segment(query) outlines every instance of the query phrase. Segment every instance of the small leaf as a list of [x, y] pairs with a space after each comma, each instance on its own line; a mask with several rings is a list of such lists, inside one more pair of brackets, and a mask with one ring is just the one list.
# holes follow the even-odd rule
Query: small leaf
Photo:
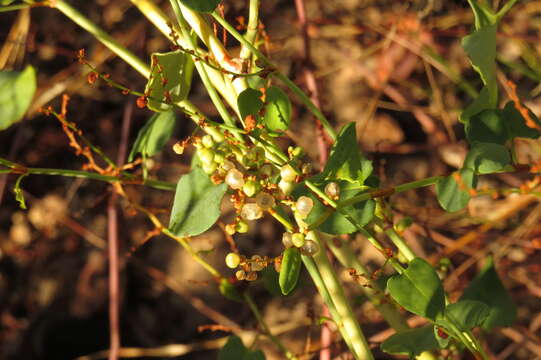
[[301, 266], [301, 259], [300, 252], [296, 247], [291, 247], [284, 250], [279, 277], [279, 283], [281, 291], [283, 295], [288, 295], [294, 289], [299, 277]]
[[35, 69], [31, 66], [27, 66], [22, 72], [10, 71], [0, 71], [0, 130], [6, 129], [14, 123], [18, 121], [24, 116], [30, 105], [36, 89], [36, 74]]
[[464, 163], [464, 168], [468, 168], [479, 174], [488, 174], [503, 171], [511, 162], [511, 157], [508, 149], [502, 145], [490, 143], [483, 143], [475, 142], [468, 153]]
[[195, 168], [190, 173], [181, 177], [178, 183], [174, 199], [169, 225], [169, 230], [178, 236], [192, 236], [201, 234], [209, 228], [216, 222], [220, 215], [220, 207], [221, 201], [227, 189], [226, 183], [215, 185], [201, 169]]
[[473, 67], [480, 75], [483, 82], [487, 86], [489, 104], [494, 108], [497, 104], [497, 93], [496, 70], [496, 24], [492, 24], [481, 27], [471, 34], [462, 39], [462, 44], [471, 61]]
[[227, 342], [220, 350], [218, 356], [218, 360], [236, 360], [243, 359], [247, 351], [248, 351], [242, 342], [242, 340], [237, 336], [230, 336]]
[[491, 330], [495, 327], [502, 327], [511, 326], [514, 322], [516, 318], [516, 308], [511, 298], [504, 287], [495, 269], [493, 259], [489, 258], [484, 268], [472, 281], [465, 291], [460, 300], [476, 300], [488, 305], [490, 312], [482, 327], [487, 330]]
[[282, 294], [279, 284], [279, 273], [277, 273], [273, 266], [269, 266], [261, 271], [263, 283], [264, 288], [273, 296], [281, 296]]
[[[451, 333], [453, 332], [448, 330], [449, 323], [444, 320], [438, 320], [434, 326], [433, 325], [434, 336], [440, 348], [444, 349], [447, 348], [452, 337], [456, 337]], [[447, 326], [442, 326], [442, 322], [443, 323]]]
[[462, 300], [453, 304], [449, 304], [445, 309], [445, 317], [451, 321], [463, 331], [471, 330], [475, 327], [479, 326], [486, 320], [489, 315], [489, 307], [485, 304], [479, 301], [471, 300]]
[[465, 125], [466, 136], [470, 144], [477, 142], [501, 144], [503, 145], [508, 139], [508, 133], [504, 121], [503, 111], [499, 110], [493, 109], [487, 109], [473, 116]]
[[243, 300], [241, 296], [233, 284], [227, 279], [223, 278], [220, 282], [219, 289], [220, 293], [225, 297], [231, 300], [239, 302], [243, 302]]
[[155, 114], [148, 120], [144, 127], [140, 129], [129, 156], [129, 161], [132, 162], [137, 154], [142, 154], [144, 158], [150, 157], [161, 151], [173, 133], [175, 122], [175, 116], [173, 110], [167, 111]]
[[407, 310], [415, 314], [434, 320], [442, 315], [445, 307], [445, 302], [444, 293], [441, 281], [433, 267], [423, 259], [419, 258], [415, 258], [409, 263], [408, 267], [403, 274], [394, 275], [387, 281], [387, 287], [391, 296], [403, 307]]
[[180, 0], [181, 3], [195, 11], [209, 13], [213, 11], [217, 7], [221, 0]]
[[275, 86], [272, 86], [266, 90], [265, 101], [265, 114], [263, 118], [263, 122], [268, 129], [274, 132], [287, 130], [291, 121], [292, 106], [288, 96], [279, 88]]
[[[308, 225], [326, 233], [335, 235], [348, 234], [358, 231], [358, 228], [348, 219], [353, 219], [356, 224], [360, 226], [364, 226], [371, 221], [374, 215], [375, 207], [375, 201], [370, 199], [366, 201], [356, 203], [350, 206], [344, 207], [342, 210], [347, 216], [329, 206], [325, 206], [305, 185], [299, 184], [291, 194], [296, 200], [301, 196], [308, 196], [313, 200], [314, 206], [305, 221]], [[339, 181], [338, 183], [341, 189], [341, 199], [347, 199], [363, 192], [355, 189], [347, 189], [348, 182], [344, 181]], [[330, 181], [326, 180], [321, 181], [321, 175], [310, 178], [322, 191]], [[331, 214], [321, 223], [317, 223], [325, 214]]]
[[262, 94], [260, 91], [252, 89], [253, 88], [247, 88], [239, 94], [237, 99], [237, 103], [241, 116], [244, 121], [248, 115], [252, 115], [256, 116], [263, 106], [264, 105], [260, 98], [261, 98]]
[[[538, 129], [541, 129], [541, 123], [532, 111], [523, 105], [520, 105], [529, 112], [530, 120], [525, 119], [516, 108], [514, 103], [511, 101], [507, 103], [502, 111], [503, 113], [504, 124], [508, 134], [508, 138], [512, 139], [516, 137], [536, 139], [540, 137], [541, 133]], [[535, 123], [530, 123], [530, 121]]]
[[330, 156], [323, 172], [326, 178], [332, 180], [339, 179], [351, 182], [358, 182], [362, 185], [372, 171], [372, 165], [370, 161], [363, 157], [359, 149], [356, 136], [355, 123], [353, 122], [344, 126], [340, 132], [331, 150]]
[[172, 103], [176, 103], [185, 99], [189, 93], [194, 65], [191, 57], [180, 50], [164, 53], [153, 53], [151, 56], [151, 73], [145, 89], [145, 93], [148, 97], [147, 107], [154, 111], [159, 112], [168, 110], [172, 108]]
[[484, 86], [475, 100], [467, 106], [464, 110], [460, 115], [459, 120], [463, 123], [467, 123], [471, 117], [479, 113], [484, 110], [492, 108], [492, 105], [490, 104], [488, 88]]
[[21, 184], [22, 179], [28, 175], [29, 174], [21, 174], [17, 179], [14, 186], [13, 191], [14, 192], [16, 201], [19, 203], [19, 207], [22, 209], [27, 209], [25, 201], [24, 194], [20, 186]]
[[448, 212], [454, 212], [463, 209], [468, 203], [471, 197], [469, 192], [475, 187], [476, 181], [476, 177], [473, 170], [465, 168], [455, 172], [449, 176], [442, 179], [436, 184], [436, 189], [438, 201], [441, 207]]
[[432, 325], [427, 325], [420, 328], [410, 329], [399, 332], [386, 339], [381, 345], [381, 350], [389, 354], [396, 355], [406, 355], [413, 358], [419, 355], [423, 352], [438, 349], [439, 345], [435, 337]]

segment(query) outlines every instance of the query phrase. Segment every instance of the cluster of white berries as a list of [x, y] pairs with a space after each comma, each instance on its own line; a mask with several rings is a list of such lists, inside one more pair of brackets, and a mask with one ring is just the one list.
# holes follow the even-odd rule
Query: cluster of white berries
[[243, 281], [241, 280], [253, 281], [257, 280], [258, 276], [257, 272], [261, 271], [271, 263], [275, 261], [267, 257], [262, 257], [258, 255], [254, 255], [249, 259], [241, 255], [232, 252], [227, 255], [225, 259], [226, 265], [230, 268], [235, 269], [240, 266], [242, 268], [236, 271], [235, 276], [238, 280]]
[[308, 236], [306, 236], [302, 233], [295, 233], [285, 232], [282, 236], [282, 243], [286, 248], [293, 247], [298, 247], [302, 254], [309, 256], [315, 255], [319, 250], [319, 246], [317, 242], [310, 238], [310, 232]]

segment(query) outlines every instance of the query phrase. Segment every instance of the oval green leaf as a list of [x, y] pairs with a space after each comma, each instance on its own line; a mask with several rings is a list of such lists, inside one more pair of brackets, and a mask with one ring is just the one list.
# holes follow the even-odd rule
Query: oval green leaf
[[459, 327], [463, 331], [471, 330], [475, 327], [482, 325], [489, 315], [490, 311], [488, 306], [480, 301], [472, 300], [462, 300], [453, 304], [449, 304], [445, 309], [445, 317]]
[[215, 185], [204, 172], [201, 168], [195, 168], [188, 174], [182, 176], [177, 185], [169, 225], [169, 230], [178, 236], [192, 236], [201, 234], [209, 228], [216, 222], [220, 215], [220, 209], [221, 201], [227, 189], [226, 183]]
[[464, 168], [459, 171], [455, 172], [449, 176], [442, 179], [436, 184], [436, 189], [438, 201], [441, 207], [448, 212], [454, 212], [463, 209], [468, 203], [471, 197], [469, 191], [475, 187], [476, 179], [476, 175], [472, 169]]
[[249, 115], [257, 115], [258, 113], [264, 105], [260, 98], [263, 94], [259, 91], [251, 88], [247, 88], [239, 94], [237, 99], [237, 103], [241, 116], [243, 120]]
[[273, 132], [284, 131], [288, 129], [291, 121], [292, 106], [288, 96], [278, 87], [272, 86], [266, 90], [265, 101], [265, 114], [263, 118], [263, 122], [268, 129]]
[[505, 170], [506, 167], [511, 164], [511, 156], [508, 149], [504, 146], [499, 144], [475, 142], [468, 153], [464, 163], [464, 167], [471, 169], [478, 174], [489, 174]]
[[31, 66], [27, 66], [22, 72], [12, 71], [0, 71], [0, 130], [6, 129], [14, 123], [18, 121], [24, 116], [30, 105], [36, 89], [36, 74], [35, 69]]
[[404, 330], [393, 335], [384, 341], [380, 346], [382, 351], [394, 355], [405, 355], [413, 358], [421, 354], [422, 352], [431, 350], [438, 349], [439, 345], [435, 337], [432, 325], [426, 325], [426, 326], [419, 328]]
[[129, 156], [129, 160], [131, 163], [137, 154], [141, 154], [145, 158], [150, 157], [161, 151], [173, 133], [175, 122], [175, 116], [173, 110], [167, 111], [155, 114], [148, 120], [144, 127], [140, 129]]
[[283, 254], [282, 262], [279, 277], [279, 283], [281, 291], [283, 295], [288, 295], [294, 289], [299, 277], [301, 266], [301, 260], [300, 251], [294, 247], [290, 247], [285, 250]]
[[444, 293], [441, 281], [433, 267], [427, 262], [420, 258], [415, 258], [409, 264], [407, 269], [401, 274], [395, 275], [390, 278], [387, 283], [387, 287], [391, 296], [399, 304], [407, 310], [420, 316], [434, 320], [444, 314], [445, 302]]

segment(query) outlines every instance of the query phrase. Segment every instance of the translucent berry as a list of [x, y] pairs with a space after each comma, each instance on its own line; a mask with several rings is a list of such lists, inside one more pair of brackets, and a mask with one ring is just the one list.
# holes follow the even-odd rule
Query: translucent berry
[[258, 188], [258, 184], [253, 180], [249, 180], [247, 181], [246, 181], [243, 187], [243, 192], [247, 195], [245, 196], [252, 197], [257, 192]]
[[263, 212], [262, 210], [257, 204], [253, 203], [248, 203], [243, 205], [243, 207], [241, 211], [241, 217], [242, 217], [247, 220], [256, 220], [262, 217], [263, 216]]
[[207, 148], [211, 148], [214, 147], [215, 143], [214, 140], [211, 135], [206, 135], [202, 137], [201, 142], [203, 146]]
[[203, 164], [209, 164], [214, 162], [215, 153], [213, 150], [206, 148], [202, 148], [198, 150], [198, 155], [200, 159]]
[[292, 234], [288, 232], [284, 232], [282, 238], [282, 242], [285, 247], [288, 248], [293, 246], [292, 238]]
[[305, 196], [302, 196], [297, 199], [296, 206], [295, 206], [298, 213], [302, 218], [306, 218], [308, 216], [312, 209], [314, 204], [313, 200], [309, 197]]
[[253, 281], [257, 280], [258, 276], [257, 273], [252, 271], [253, 272], [248, 272], [245, 279], [248, 281]]
[[263, 210], [268, 210], [275, 206], [275, 200], [273, 196], [266, 192], [263, 191], [259, 193], [258, 194], [255, 199], [257, 205]]
[[286, 196], [290, 194], [292, 191], [294, 187], [294, 183], [293, 182], [289, 182], [282, 180], [280, 180], [278, 184], [278, 186], [280, 189]]
[[296, 247], [302, 247], [305, 243], [305, 235], [301, 233], [294, 233], [296, 234], [292, 234], [292, 240], [291, 238], [292, 244]]
[[252, 272], [253, 271], [260, 271], [264, 269], [265, 267], [263, 260], [259, 255], [253, 255], [251, 259], [253, 262], [250, 264]]
[[340, 188], [337, 182], [331, 182], [326, 185], [324, 190], [326, 195], [328, 196], [332, 199], [338, 199], [340, 195]]
[[315, 241], [311, 240], [306, 240], [304, 244], [300, 249], [301, 253], [308, 256], [312, 256], [316, 254], [319, 250], [319, 246]]
[[243, 270], [238, 270], [235, 274], [236, 278], [241, 281], [246, 279], [246, 272]]
[[217, 169], [218, 165], [216, 162], [213, 162], [209, 163], [204, 163], [202, 164], [202, 168], [204, 172], [210, 175], [211, 174]]
[[280, 173], [281, 179], [287, 182], [293, 182], [296, 178], [297, 175], [296, 172], [291, 165], [287, 164], [281, 168]]
[[231, 161], [226, 159], [226, 161], [225, 159], [221, 165], [221, 169], [225, 171], [225, 172], [229, 172], [230, 170], [235, 169], [235, 164]]
[[244, 233], [248, 232], [249, 228], [249, 225], [244, 221], [240, 220], [236, 225], [236, 228], [235, 228], [238, 233]]
[[240, 256], [236, 253], [228, 253], [225, 259], [226, 264], [228, 267], [233, 269], [237, 267], [240, 263]]
[[226, 184], [227, 184], [233, 189], [240, 189], [243, 187], [244, 183], [244, 178], [242, 173], [238, 170], [234, 168], [228, 171], [225, 180]]

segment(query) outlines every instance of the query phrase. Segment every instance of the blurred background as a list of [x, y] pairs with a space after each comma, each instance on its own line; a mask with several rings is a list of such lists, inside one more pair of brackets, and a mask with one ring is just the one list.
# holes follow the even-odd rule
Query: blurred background
[[[337, 129], [349, 122], [356, 122], [359, 143], [386, 187], [431, 176], [447, 174], [460, 167], [467, 151], [463, 126], [457, 116], [481, 89], [481, 81], [470, 65], [459, 41], [472, 29], [473, 17], [466, 1], [423, 0], [401, 1], [342, 0], [338, 1], [304, 0], [307, 20], [304, 27], [293, 1], [265, 0], [260, 7], [265, 41], [262, 48], [298, 85], [316, 95], [309, 79], [315, 79], [321, 108]], [[88, 180], [47, 176], [27, 176], [22, 183], [29, 210], [20, 210], [11, 190], [17, 177], [0, 176], [0, 359], [71, 359], [108, 348], [107, 212], [112, 192], [109, 184]], [[118, 154], [123, 119], [130, 118], [128, 150], [151, 112], [135, 105], [136, 97], [127, 96], [99, 81], [89, 86], [86, 76], [88, 69], [77, 62], [77, 50], [85, 48], [87, 61], [116, 81], [138, 91], [144, 91], [145, 79], [58, 11], [44, 6], [18, 12], [0, 13], [0, 67], [19, 70], [29, 63], [38, 70], [38, 90], [26, 119], [0, 133], [0, 156], [30, 167], [81, 169], [85, 159], [74, 154], [58, 120], [37, 112], [43, 106], [59, 108], [62, 93], [69, 94], [68, 120], [75, 122], [87, 138], [115, 160]], [[518, 319], [514, 327], [496, 330], [487, 337], [493, 359], [541, 359], [541, 205], [536, 195], [489, 195], [474, 197], [466, 210], [449, 215], [439, 207], [432, 187], [392, 196], [388, 203], [398, 218], [410, 216], [414, 224], [403, 234], [417, 253], [437, 264], [440, 259], [449, 259], [444, 284], [452, 300], [458, 297], [489, 255], [493, 256], [503, 281], [518, 307]], [[120, 199], [117, 203], [120, 251], [121, 344], [126, 347], [152, 348], [170, 344], [188, 344], [181, 359], [215, 359], [222, 339], [233, 325], [247, 332], [258, 331], [258, 324], [248, 308], [221, 297], [210, 276], [174, 241], [163, 236], [148, 238], [153, 226], [146, 218]], [[504, 17], [498, 32], [499, 83], [515, 82], [521, 101], [541, 116], [541, 1], [521, 1]], [[303, 272], [300, 286], [291, 297], [272, 295], [260, 280], [249, 285], [267, 323], [295, 353], [306, 359], [319, 357], [321, 301], [308, 277]], [[169, 51], [169, 43], [128, 0], [69, 0], [70, 4], [108, 31], [117, 40], [145, 60], [151, 53]], [[188, 170], [193, 147], [180, 156], [171, 151], [174, 143], [193, 133], [193, 123], [178, 113], [174, 135], [162, 153], [152, 159], [150, 176], [173, 183]], [[391, 358], [380, 352], [377, 345], [391, 333], [381, 317], [364, 298], [354, 278], [345, 271], [341, 275], [378, 360]], [[233, 237], [242, 254], [276, 256], [282, 251], [280, 225], [267, 216], [245, 234]], [[281, 146], [300, 145], [318, 168], [317, 132], [313, 117], [292, 97], [295, 118]], [[205, 234], [191, 239], [192, 246], [226, 275], [234, 275], [223, 263], [229, 247], [221, 226], [215, 225]], [[174, 193], [126, 185], [128, 195], [157, 214], [166, 224]], [[482, 176], [479, 188], [496, 190], [523, 186], [533, 176], [515, 173]], [[352, 244], [373, 272], [381, 268], [385, 259], [361, 238], [351, 237]], [[541, 142], [521, 139], [515, 143], [520, 163], [541, 162]], [[242, 28], [248, 13], [248, 1], [226, 0], [223, 9], [228, 21]], [[208, 116], [218, 116], [198, 79], [194, 77], [191, 98]], [[264, 349], [268, 359], [283, 358], [265, 337], [257, 337], [254, 347]], [[222, 225], [232, 220], [234, 208], [224, 200]], [[347, 359], [344, 345], [332, 343], [332, 354]], [[238, 53], [238, 45], [230, 36], [226, 42], [232, 53]], [[158, 1], [170, 14], [169, 1]], [[500, 8], [503, 1], [494, 0], [493, 5]], [[508, 101], [503, 90], [502, 103]]]

